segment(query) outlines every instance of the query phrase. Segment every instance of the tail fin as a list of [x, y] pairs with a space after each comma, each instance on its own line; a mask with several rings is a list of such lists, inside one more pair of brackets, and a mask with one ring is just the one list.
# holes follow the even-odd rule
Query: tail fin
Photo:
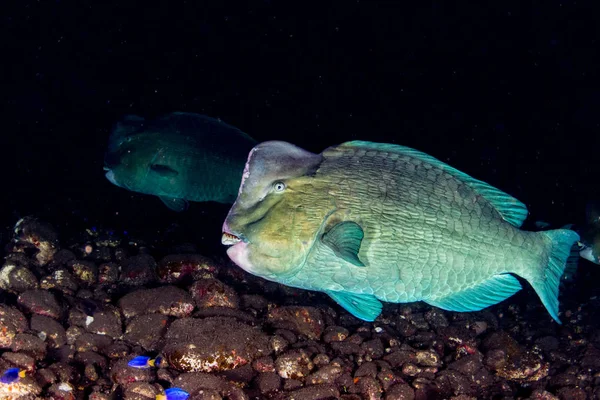
[[561, 324], [558, 314], [558, 308], [559, 304], [558, 299], [559, 287], [560, 281], [566, 266], [573, 244], [579, 240], [579, 236], [575, 231], [563, 229], [540, 232], [539, 234], [544, 235], [550, 242], [548, 248], [549, 254], [548, 263], [544, 268], [540, 270], [541, 274], [530, 280], [531, 284], [549, 313], [556, 322]]

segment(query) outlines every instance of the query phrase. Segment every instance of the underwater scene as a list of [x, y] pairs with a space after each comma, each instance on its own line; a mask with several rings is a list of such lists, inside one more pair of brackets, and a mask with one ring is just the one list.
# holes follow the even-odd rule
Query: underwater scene
[[596, 17], [600, 7], [592, 1], [503, 2], [299, 1], [163, 1], [44, 1], [3, 3], [2, 157], [3, 185], [0, 212], [0, 399], [111, 400], [327, 400], [600, 399], [600, 34]]

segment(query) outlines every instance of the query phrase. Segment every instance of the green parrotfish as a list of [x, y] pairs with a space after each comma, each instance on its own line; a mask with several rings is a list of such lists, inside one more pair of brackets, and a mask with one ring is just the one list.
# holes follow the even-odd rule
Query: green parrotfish
[[106, 177], [109, 181], [118, 186], [135, 192], [157, 196], [170, 208], [176, 211], [181, 211], [187, 208], [187, 201], [203, 202], [212, 201], [231, 204], [235, 201], [247, 154], [256, 145], [256, 141], [240, 130], [217, 119], [194, 113], [175, 112], [152, 120], [146, 120], [137, 116], [128, 116], [118, 123], [111, 134], [105, 160]]
[[424, 153], [404, 146], [360, 141], [349, 142], [328, 148], [318, 155], [285, 142], [271, 141], [259, 144], [249, 152], [238, 196], [224, 223], [222, 241], [231, 260], [244, 270], [260, 277], [294, 287], [325, 292], [354, 316], [372, 322], [382, 311], [381, 301], [397, 303], [421, 301], [446, 310], [465, 312], [479, 310], [505, 300], [522, 288], [517, 275], [529, 282], [554, 320], [560, 324], [558, 296], [559, 282], [572, 246], [580, 238], [574, 231], [566, 229], [530, 233], [519, 228], [528, 214], [525, 205], [509, 195]]

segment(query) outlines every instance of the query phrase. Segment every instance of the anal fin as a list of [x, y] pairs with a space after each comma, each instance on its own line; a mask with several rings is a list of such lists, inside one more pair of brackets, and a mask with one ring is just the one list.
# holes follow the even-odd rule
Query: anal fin
[[457, 292], [445, 297], [432, 299], [423, 300], [429, 304], [449, 311], [466, 312], [477, 311], [498, 303], [506, 299], [519, 291], [522, 287], [518, 280], [513, 276], [509, 274], [497, 275], [475, 286], [465, 290]]

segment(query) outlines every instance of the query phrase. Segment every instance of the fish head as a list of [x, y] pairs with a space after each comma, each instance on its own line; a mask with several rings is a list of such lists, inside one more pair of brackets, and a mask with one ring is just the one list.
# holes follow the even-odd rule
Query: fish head
[[105, 156], [104, 170], [106, 178], [115, 185], [136, 192], [155, 195], [168, 195], [180, 182], [179, 171], [166, 164], [167, 149], [153, 134], [147, 134], [131, 137], [121, 141], [117, 146], [111, 146]]
[[244, 170], [237, 198], [229, 212], [223, 225], [222, 244], [231, 245], [226, 252], [233, 262], [248, 272], [272, 281], [282, 282], [288, 277], [295, 275], [301, 268], [332, 205], [327, 199], [322, 180], [314, 178], [323, 156], [309, 152], [289, 143], [278, 141], [268, 141], [254, 147], [250, 152]]

